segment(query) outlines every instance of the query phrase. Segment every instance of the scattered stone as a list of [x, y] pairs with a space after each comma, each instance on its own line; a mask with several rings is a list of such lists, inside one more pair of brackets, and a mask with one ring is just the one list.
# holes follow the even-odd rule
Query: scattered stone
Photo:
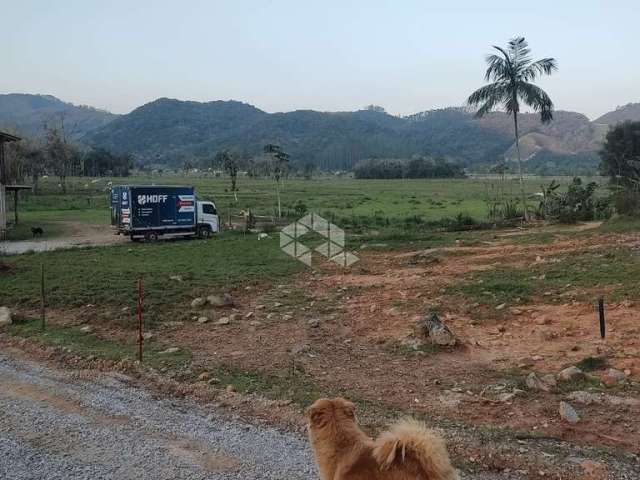
[[602, 382], [607, 386], [613, 386], [627, 382], [627, 376], [622, 371], [615, 369], [611, 368], [610, 367], [602, 378]]
[[282, 316], [282, 320], [284, 321], [288, 321], [292, 319], [294, 317], [291, 315], [286, 314]]
[[552, 323], [550, 318], [544, 315], [543, 315], [541, 316], [540, 316], [535, 319], [535, 323], [538, 325], [548, 325]]
[[404, 346], [415, 351], [418, 351], [423, 344], [423, 343], [420, 339], [413, 337], [415, 336], [410, 335], [402, 340], [401, 343]]
[[245, 315], [245, 319], [246, 317], [247, 319], [252, 317], [254, 314], [254, 312], [249, 312]]
[[584, 405], [599, 404], [604, 403], [604, 397], [599, 394], [582, 391], [575, 391], [570, 393], [566, 398], [570, 400]]
[[317, 319], [309, 319], [307, 323], [310, 328], [318, 328], [320, 324], [320, 321]]
[[581, 477], [585, 480], [606, 480], [609, 478], [608, 471], [606, 465], [590, 460], [584, 460], [580, 465], [584, 473], [584, 477]]
[[159, 353], [162, 354], [171, 354], [176, 353], [180, 351], [180, 348], [178, 347], [171, 347]]
[[372, 304], [369, 308], [369, 312], [372, 313], [376, 312], [377, 306], [376, 304]]
[[640, 399], [628, 397], [627, 398], [623, 397], [616, 396], [610, 395], [604, 395], [604, 401], [609, 404], [615, 406], [621, 406], [636, 407], [640, 406]]
[[180, 275], [172, 275], [168, 278], [173, 281], [182, 282], [183, 280], [182, 276]]
[[561, 418], [567, 422], [573, 424], [580, 422], [580, 417], [574, 408], [567, 402], [561, 401], [559, 405], [559, 413]]
[[550, 392], [556, 385], [556, 381], [554, 376], [550, 374], [544, 375], [543, 377], [539, 377], [535, 372], [531, 372], [527, 377], [525, 382], [527, 386], [530, 390], [537, 390], [541, 391]]
[[249, 322], [249, 325], [255, 327], [262, 326], [263, 324], [263, 323], [257, 320], [254, 320]]
[[541, 377], [541, 380], [543, 383], [545, 385], [551, 390], [555, 388], [557, 386], [557, 382], [555, 376], [552, 374], [546, 374]]
[[210, 379], [210, 374], [207, 372], [203, 372], [198, 376], [198, 380], [201, 381], [206, 381]]
[[154, 338], [154, 334], [151, 332], [144, 332], [143, 335], [143, 339], [146, 340], [152, 340], [150, 339]]
[[507, 304], [503, 303], [498, 305], [494, 308], [499, 311], [499, 310], [503, 310], [506, 306], [506, 305]]
[[216, 377], [213, 377], [209, 379], [208, 382], [210, 385], [218, 384], [222, 381], [220, 379]]
[[197, 322], [201, 324], [207, 323], [209, 320], [210, 319], [206, 316], [201, 316], [197, 318]]
[[566, 368], [558, 373], [558, 380], [566, 382], [572, 382], [582, 380], [586, 377], [584, 372], [580, 368], [573, 366], [569, 366], [571, 367]]
[[450, 390], [445, 390], [442, 395], [438, 397], [439, 401], [445, 406], [451, 408], [457, 408], [463, 400], [464, 394]]
[[230, 321], [234, 322], [240, 319], [240, 314], [236, 313], [232, 313], [229, 317]]
[[92, 327], [87, 325], [80, 328], [80, 331], [84, 333], [91, 333], [93, 332], [93, 328]]
[[169, 321], [165, 323], [166, 326], [171, 327], [176, 327], [183, 326], [184, 324], [184, 322], [180, 321]]
[[277, 308], [282, 306], [283, 304], [280, 302], [276, 302], [272, 305]]
[[424, 318], [418, 321], [417, 326], [420, 333], [434, 344], [446, 346], [452, 346], [456, 344], [456, 339], [454, 335], [446, 325], [441, 321], [436, 313], [432, 312], [424, 317]]
[[210, 295], [206, 297], [206, 302], [215, 307], [225, 307], [224, 298], [218, 295]]
[[229, 384], [228, 386], [227, 384], [226, 390], [228, 393], [232, 393], [236, 392], [236, 388], [233, 385]]
[[512, 400], [516, 397], [516, 393], [512, 392], [504, 392], [500, 394], [499, 394], [497, 398], [498, 401], [504, 403], [508, 402]]
[[538, 361], [542, 361], [544, 358], [542, 356], [538, 355], [534, 355], [533, 357], [532, 355], [532, 360], [537, 362]]
[[221, 317], [214, 323], [217, 325], [228, 325], [231, 321], [229, 317]]
[[517, 308], [513, 307], [509, 309], [510, 313], [514, 315], [521, 315], [523, 313], [522, 310], [521, 310]]
[[441, 260], [438, 254], [439, 249], [432, 248], [417, 253], [411, 257], [409, 259], [408, 263], [411, 265], [417, 265], [419, 264], [424, 265], [428, 265], [440, 263]]
[[2, 306], [4, 307], [0, 307], [0, 326], [13, 324], [12, 323], [12, 314], [11, 310], [7, 307]]
[[129, 307], [127, 306], [123, 307], [121, 309], [122, 314], [123, 313], [127, 313], [129, 311]]
[[198, 298], [193, 299], [191, 303], [191, 308], [192, 308], [196, 309], [201, 308], [205, 305], [207, 301], [206, 299], [201, 297], [196, 297]]

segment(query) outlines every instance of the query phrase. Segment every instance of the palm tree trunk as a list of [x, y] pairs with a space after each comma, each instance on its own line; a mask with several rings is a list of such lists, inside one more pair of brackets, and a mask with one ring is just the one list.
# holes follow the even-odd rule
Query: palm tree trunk
[[527, 210], [525, 189], [522, 169], [522, 165], [521, 154], [519, 144], [519, 134], [518, 127], [517, 112], [515, 111], [513, 112], [514, 118], [514, 122], [515, 136], [517, 156], [518, 170], [522, 205], [524, 217], [524, 222], [528, 221], [528, 215]]
[[279, 220], [281, 217], [281, 210], [280, 191], [280, 184], [279, 179], [276, 179], [276, 189], [277, 199], [278, 215]]

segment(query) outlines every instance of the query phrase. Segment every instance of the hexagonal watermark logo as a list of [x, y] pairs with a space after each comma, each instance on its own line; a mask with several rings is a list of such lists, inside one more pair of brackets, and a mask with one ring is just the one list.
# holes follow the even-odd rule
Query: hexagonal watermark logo
[[[345, 250], [345, 234], [343, 230], [315, 213], [310, 213], [293, 223], [283, 228], [280, 233], [280, 246], [284, 252], [309, 266], [312, 262], [312, 252], [317, 252], [340, 266], [347, 267], [360, 260], [357, 256]], [[311, 247], [302, 243], [302, 237], [311, 233], [321, 240], [319, 244]]]

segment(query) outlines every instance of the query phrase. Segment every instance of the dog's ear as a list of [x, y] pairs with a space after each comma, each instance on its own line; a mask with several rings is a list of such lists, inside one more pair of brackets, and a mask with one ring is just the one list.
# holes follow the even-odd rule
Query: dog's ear
[[346, 416], [351, 419], [355, 419], [355, 414], [356, 408], [355, 404], [347, 400], [341, 398], [337, 400], [339, 400], [340, 406], [341, 409]]

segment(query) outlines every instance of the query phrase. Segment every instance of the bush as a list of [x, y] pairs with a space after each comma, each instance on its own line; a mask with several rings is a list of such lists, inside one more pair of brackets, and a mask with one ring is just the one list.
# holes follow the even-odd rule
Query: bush
[[560, 185], [553, 180], [547, 187], [543, 186], [543, 197], [538, 208], [538, 216], [543, 219], [556, 221], [567, 224], [598, 219], [608, 218], [611, 214], [609, 200], [597, 198], [596, 193], [598, 186], [594, 181], [585, 185], [579, 177], [575, 177], [565, 193], [558, 193]]
[[640, 216], [640, 192], [633, 190], [621, 190], [612, 194], [612, 199], [616, 212], [623, 215], [633, 216], [637, 217]]

